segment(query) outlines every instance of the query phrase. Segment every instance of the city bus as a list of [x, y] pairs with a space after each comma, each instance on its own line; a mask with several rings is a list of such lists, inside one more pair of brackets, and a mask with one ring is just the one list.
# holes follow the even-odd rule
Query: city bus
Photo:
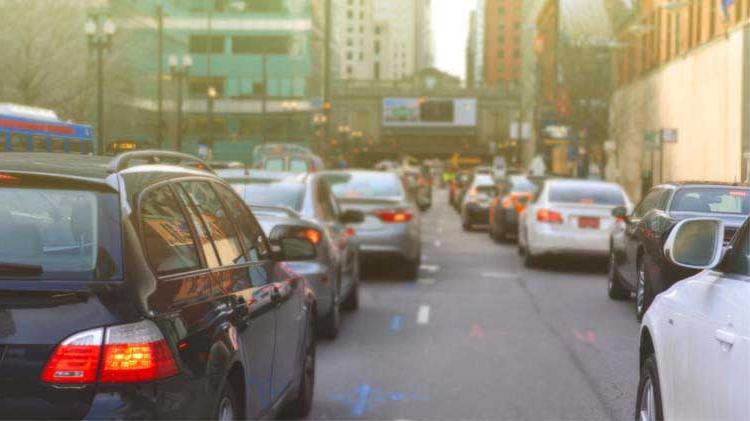
[[0, 105], [0, 152], [46, 152], [80, 154], [89, 154], [95, 152], [95, 144], [93, 130], [90, 125], [77, 124], [61, 120], [54, 111], [46, 109], [6, 103]]

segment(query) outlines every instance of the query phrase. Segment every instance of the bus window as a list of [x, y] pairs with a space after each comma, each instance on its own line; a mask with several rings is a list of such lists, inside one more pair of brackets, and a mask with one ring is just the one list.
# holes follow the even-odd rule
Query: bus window
[[69, 139], [68, 142], [68, 152], [74, 154], [80, 154], [81, 152], [81, 144], [80, 140], [76, 139]]
[[60, 138], [53, 138], [52, 141], [52, 152], [55, 153], [64, 153], [65, 151], [65, 140]]
[[32, 147], [34, 152], [47, 152], [49, 151], [47, 143], [46, 138], [41, 136], [33, 136], [32, 139]]
[[11, 134], [11, 146], [10, 151], [17, 152], [28, 152], [28, 137], [24, 135], [16, 134]]

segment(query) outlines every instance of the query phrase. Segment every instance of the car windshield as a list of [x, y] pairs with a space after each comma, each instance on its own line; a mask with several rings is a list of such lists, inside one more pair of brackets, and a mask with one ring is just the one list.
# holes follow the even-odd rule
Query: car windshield
[[684, 188], [677, 191], [674, 196], [670, 209], [674, 212], [686, 212], [709, 213], [728, 214], [747, 215], [750, 211], [750, 190], [744, 188], [722, 187], [697, 187], [693, 188]]
[[512, 176], [510, 179], [510, 183], [511, 187], [510, 191], [512, 192], [523, 193], [527, 192], [531, 193], [535, 192], [539, 189], [539, 185], [533, 182], [527, 178], [523, 176]]
[[281, 171], [285, 171], [285, 158], [268, 158], [265, 162], [263, 169], [267, 171], [275, 171], [279, 172]]
[[341, 199], [396, 199], [401, 198], [404, 194], [402, 184], [396, 175], [392, 173], [358, 173], [346, 173], [326, 174], [325, 178], [335, 196]]
[[550, 186], [549, 191], [549, 201], [559, 203], [617, 206], [625, 206], [626, 204], [624, 193], [618, 187], [614, 186], [590, 183], [583, 184], [565, 183], [555, 183]]
[[[42, 280], [104, 281], [122, 279], [122, 262], [119, 199], [116, 194], [85, 190], [75, 190], [32, 188], [0, 188], [0, 278], [16, 277], [23, 274]], [[29, 271], [29, 267], [37, 269]]]
[[296, 211], [300, 211], [302, 204], [304, 193], [304, 185], [300, 183], [274, 182], [265, 182], [261, 183], [231, 183], [232, 186], [248, 205], [255, 206], [279, 206], [291, 208]]

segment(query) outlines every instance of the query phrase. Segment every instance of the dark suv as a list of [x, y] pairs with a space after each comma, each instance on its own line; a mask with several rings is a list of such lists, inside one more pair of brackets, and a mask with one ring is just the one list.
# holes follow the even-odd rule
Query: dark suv
[[0, 153], [0, 418], [230, 419], [267, 417], [285, 409], [292, 415], [306, 416], [312, 403], [315, 365], [314, 319], [316, 302], [305, 281], [279, 263], [310, 247], [302, 237], [283, 239], [281, 251], [274, 252], [250, 210], [226, 183], [211, 173], [190, 167], [209, 168], [190, 155], [145, 151], [124, 154], [114, 159], [44, 154]]

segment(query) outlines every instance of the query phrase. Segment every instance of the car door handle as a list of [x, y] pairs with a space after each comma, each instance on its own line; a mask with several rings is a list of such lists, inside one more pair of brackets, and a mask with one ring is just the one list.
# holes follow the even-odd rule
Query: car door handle
[[717, 329], [715, 332], [715, 339], [723, 345], [732, 346], [734, 345], [736, 340], [737, 336], [736, 334], [724, 329]]

